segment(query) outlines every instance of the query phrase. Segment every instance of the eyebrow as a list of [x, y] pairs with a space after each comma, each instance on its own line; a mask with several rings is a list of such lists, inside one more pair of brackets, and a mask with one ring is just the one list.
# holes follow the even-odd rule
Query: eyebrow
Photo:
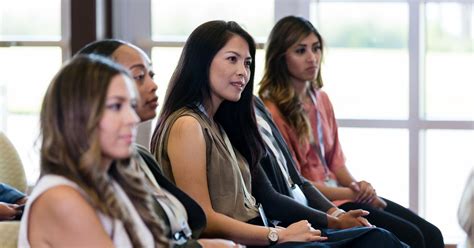
[[[320, 45], [321, 43], [322, 42], [318, 41], [311, 44], [312, 45]], [[296, 46], [306, 46], [306, 44], [300, 43]]]
[[148, 69], [149, 67], [151, 71], [152, 70], [151, 67], [152, 69], [152, 64], [150, 61], [148, 64], [148, 68], [143, 64], [135, 64], [129, 67], [129, 70], [137, 68], [144, 69]]
[[133, 69], [138, 68], [142, 69], [146, 69], [146, 67], [142, 64], [137, 64], [133, 65], [129, 68], [130, 70]]
[[[228, 51], [225, 53], [231, 53], [239, 57], [243, 57], [237, 52], [233, 51]], [[252, 60], [252, 58], [253, 57], [249, 56], [245, 58], [245, 59], [249, 60], [248, 59]]]
[[106, 101], [114, 100], [118, 100], [122, 102], [126, 101], [127, 98], [123, 96], [118, 95], [114, 95], [109, 97], [108, 98], [107, 96]]

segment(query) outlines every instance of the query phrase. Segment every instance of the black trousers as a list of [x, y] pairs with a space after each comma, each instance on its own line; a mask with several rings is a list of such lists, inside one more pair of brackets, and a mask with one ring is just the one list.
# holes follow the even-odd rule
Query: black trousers
[[413, 248], [444, 248], [444, 244], [443, 237], [439, 229], [410, 210], [392, 201], [382, 198], [386, 201], [387, 206], [384, 210], [380, 210], [371, 206], [371, 205], [351, 202], [345, 203], [338, 207], [347, 211], [357, 209], [364, 209], [370, 212], [370, 213], [367, 217], [370, 223], [378, 227], [381, 227], [393, 233], [401, 240]]

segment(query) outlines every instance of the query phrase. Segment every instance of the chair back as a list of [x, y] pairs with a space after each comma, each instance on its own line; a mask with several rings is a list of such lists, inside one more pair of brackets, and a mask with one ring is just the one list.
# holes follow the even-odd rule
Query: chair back
[[15, 148], [11, 142], [4, 133], [0, 131], [0, 182], [8, 184], [13, 187], [25, 193], [27, 189], [27, 184], [25, 172], [20, 158]]
[[18, 243], [19, 229], [20, 225], [20, 221], [1, 221], [0, 224], [0, 247], [5, 248], [16, 248]]

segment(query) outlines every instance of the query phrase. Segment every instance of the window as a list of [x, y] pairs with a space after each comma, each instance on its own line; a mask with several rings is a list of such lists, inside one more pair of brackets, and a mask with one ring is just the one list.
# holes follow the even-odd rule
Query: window
[[474, 73], [472, 69], [474, 62], [474, 10], [472, 3], [428, 3], [426, 6], [426, 26], [427, 34], [426, 71], [424, 113], [426, 118], [432, 120], [457, 120], [474, 121], [474, 99], [473, 95], [474, 89]]
[[342, 3], [322, 2], [317, 5], [315, 15], [312, 19], [314, 24], [320, 32], [326, 43], [326, 51], [322, 71], [325, 88], [330, 94], [338, 118], [377, 119], [406, 119], [408, 115], [408, 17], [408, 5], [404, 3]]
[[464, 234], [459, 226], [457, 219], [457, 211], [459, 202], [470, 171], [473, 167], [473, 161], [470, 155], [474, 146], [474, 130], [451, 130], [429, 129], [422, 134], [422, 139], [425, 144], [424, 155], [426, 161], [424, 173], [426, 173], [425, 216], [441, 229], [448, 242], [455, 240], [459, 241], [464, 239]]
[[18, 151], [26, 172], [28, 184], [34, 184], [39, 175], [39, 147], [35, 145], [39, 132], [39, 121], [38, 116], [43, 97], [49, 83], [62, 64], [63, 58], [67, 48], [64, 44], [64, 36], [68, 28], [60, 25], [66, 17], [65, 6], [68, 2], [59, 0], [43, 1], [35, 1], [20, 0], [16, 1], [2, 1], [2, 7], [0, 11], [0, 67], [2, 71], [0, 79], [0, 128], [10, 139]]
[[[364, 179], [371, 183], [380, 195], [398, 203], [403, 206], [409, 207], [409, 182], [408, 149], [399, 149], [408, 146], [409, 141], [407, 129], [371, 128], [340, 128], [339, 133], [340, 141], [347, 160], [346, 163], [351, 172], [356, 179]], [[382, 175], [391, 175], [389, 176], [380, 176]], [[364, 145], [361, 145], [362, 141]]]
[[[471, 68], [474, 63], [474, 18], [473, 3], [468, 1], [387, 1], [383, 0], [369, 1], [338, 1], [314, 0], [311, 4], [310, 17], [326, 41], [326, 52], [322, 71], [326, 90], [331, 97], [340, 126], [340, 137], [347, 159], [347, 164], [356, 178], [362, 178], [372, 182], [380, 193], [414, 210], [440, 228], [447, 243], [459, 243], [464, 236], [456, 221], [457, 207], [467, 175], [474, 166], [469, 154], [473, 147], [474, 117], [474, 74]], [[446, 187], [452, 193], [438, 197], [441, 192], [446, 192]]]

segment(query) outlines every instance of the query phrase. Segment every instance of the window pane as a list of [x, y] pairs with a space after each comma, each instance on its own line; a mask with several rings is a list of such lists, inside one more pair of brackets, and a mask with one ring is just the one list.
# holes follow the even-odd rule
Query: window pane
[[474, 60], [474, 24], [473, 3], [428, 3], [426, 7], [427, 42], [426, 65], [425, 115], [427, 119], [462, 120], [467, 120], [474, 121], [474, 74], [473, 70]]
[[159, 98], [159, 105], [156, 111], [160, 111], [162, 105], [164, 100], [169, 81], [177, 65], [180, 55], [181, 55], [182, 47], [154, 47], [151, 53], [151, 57], [155, 74], [154, 81], [157, 83], [158, 87], [157, 93]]
[[61, 0], [44, 0], [40, 1], [22, 0], [9, 1], [5, 0], [1, 0], [0, 17], [0, 40], [61, 40]]
[[264, 73], [265, 59], [265, 53], [266, 55], [265, 49], [257, 49], [256, 52], [256, 62], [254, 82], [254, 91], [253, 89], [254, 94], [258, 96], [258, 94], [259, 84], [262, 78]]
[[321, 33], [326, 43], [326, 52], [322, 70], [325, 87], [331, 96], [338, 118], [387, 119], [406, 119], [408, 115], [408, 51], [407, 47], [408, 27], [408, 8], [406, 3], [331, 3], [323, 2], [316, 6], [313, 18], [314, 22]]
[[408, 130], [396, 129], [376, 129], [354, 128], [339, 128], [339, 138], [346, 157], [346, 164], [349, 170], [357, 180], [365, 180], [371, 183], [377, 191], [379, 195], [396, 202], [403, 206], [408, 207], [409, 195], [408, 134]]
[[24, 166], [29, 184], [33, 184], [39, 175], [39, 160], [38, 147], [33, 147], [38, 135], [39, 128], [38, 121], [38, 115], [45, 92], [51, 80], [60, 67], [62, 60], [62, 55], [61, 48], [57, 47], [10, 47], [8, 48], [0, 48], [0, 68], [6, 72], [0, 76], [0, 87], [2, 94], [0, 97], [5, 103], [0, 110], [2, 118], [6, 117], [0, 127], [6, 134], [15, 146], [19, 153]]
[[235, 21], [244, 26], [252, 36], [256, 39], [260, 36], [265, 42], [267, 36], [273, 25], [274, 17], [274, 0], [261, 0], [257, 1], [251, 0], [228, 0], [224, 1], [218, 0], [205, 0], [201, 1], [189, 0], [176, 0], [172, 1], [162, 0], [152, 0], [152, 35], [154, 40], [170, 37], [178, 37], [184, 40], [197, 26], [207, 21], [214, 20], [218, 20]]
[[468, 177], [470, 171], [474, 166], [472, 158], [472, 150], [474, 146], [474, 131], [470, 130], [429, 130], [425, 132], [426, 180], [426, 207], [425, 211], [427, 219], [440, 228], [445, 238], [445, 242], [453, 244], [460, 243], [464, 236], [464, 232], [460, 228], [457, 219], [457, 211], [462, 192]]

